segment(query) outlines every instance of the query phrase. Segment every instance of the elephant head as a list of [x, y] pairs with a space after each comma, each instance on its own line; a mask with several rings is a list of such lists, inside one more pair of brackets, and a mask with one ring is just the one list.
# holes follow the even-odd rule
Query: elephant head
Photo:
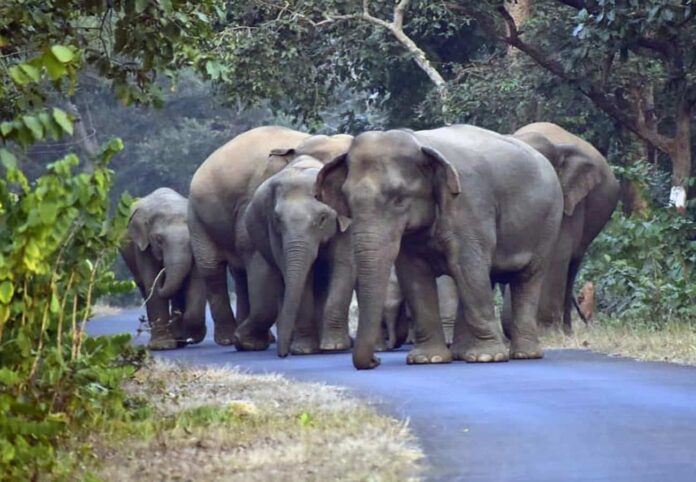
[[245, 224], [255, 246], [269, 263], [280, 269], [285, 285], [282, 307], [277, 320], [278, 339], [277, 346], [279, 356], [287, 356], [295, 323], [311, 269], [317, 257], [320, 246], [330, 240], [339, 229], [335, 210], [314, 198], [314, 184], [318, 173], [323, 164], [313, 157], [301, 155], [282, 170], [267, 180], [257, 189], [246, 211]]
[[560, 180], [564, 198], [564, 213], [567, 217], [572, 215], [577, 205], [597, 186], [603, 181], [603, 173], [606, 167], [595, 158], [590, 156], [587, 151], [574, 144], [563, 144], [553, 143], [543, 134], [536, 132], [519, 132], [512, 136], [529, 145], [546, 157], [554, 167]]
[[165, 188], [160, 188], [145, 198], [141, 199], [134, 205], [128, 225], [128, 235], [142, 254], [153, 258], [165, 270], [163, 280], [156, 287], [157, 295], [162, 298], [170, 299], [180, 290], [193, 265], [193, 259], [190, 243], [190, 236], [186, 220], [187, 200], [171, 189]]
[[351, 232], [357, 272], [359, 315], [358, 331], [353, 352], [353, 362], [356, 368], [363, 369], [375, 367], [379, 362], [374, 356], [374, 348], [380, 334], [380, 324], [391, 268], [399, 252], [402, 236], [420, 231], [433, 225], [439, 213], [451, 209], [451, 199], [461, 191], [458, 173], [442, 153], [422, 143], [412, 132], [397, 130], [384, 132], [367, 132], [355, 137], [348, 151], [325, 165], [317, 177], [316, 188], [317, 198], [335, 209], [339, 215], [352, 219]]

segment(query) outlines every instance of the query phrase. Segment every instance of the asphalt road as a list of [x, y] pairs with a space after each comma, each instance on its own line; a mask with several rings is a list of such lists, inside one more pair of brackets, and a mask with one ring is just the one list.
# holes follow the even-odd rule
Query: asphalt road
[[[543, 360], [477, 365], [461, 363], [433, 366], [406, 366], [405, 351], [381, 354], [382, 364], [377, 370], [359, 372], [353, 369], [349, 354], [339, 354], [277, 358], [274, 351], [237, 353], [233, 348], [216, 346], [210, 338], [201, 344], [180, 350], [157, 353], [163, 358], [207, 365], [237, 365], [258, 373], [275, 372], [300, 380], [319, 381], [351, 388], [356, 394], [369, 398], [384, 411], [400, 418], [408, 418], [428, 458], [428, 480], [561, 482], [565, 481], [658, 482], [696, 481], [696, 368], [612, 358], [579, 350], [550, 350]], [[126, 311], [118, 315], [105, 317], [90, 322], [90, 334], [105, 334], [126, 331], [135, 333], [139, 311]]]

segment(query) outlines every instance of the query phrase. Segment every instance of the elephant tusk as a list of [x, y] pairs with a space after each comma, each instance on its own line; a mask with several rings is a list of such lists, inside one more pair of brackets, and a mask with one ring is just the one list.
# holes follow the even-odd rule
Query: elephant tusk
[[155, 278], [149, 291], [149, 293], [147, 297], [144, 301], [141, 306], [141, 308], [145, 306], [146, 304], [151, 298], [153, 294], [158, 281], [161, 275], [165, 272], [165, 268], [162, 268]]

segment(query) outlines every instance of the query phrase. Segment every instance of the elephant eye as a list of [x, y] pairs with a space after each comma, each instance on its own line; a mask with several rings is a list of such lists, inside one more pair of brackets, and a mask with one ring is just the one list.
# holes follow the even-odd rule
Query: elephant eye
[[321, 227], [322, 226], [324, 225], [328, 217], [329, 216], [325, 213], [322, 213], [318, 216], [317, 221], [317, 225]]
[[163, 244], [164, 240], [164, 239], [163, 235], [158, 233], [158, 234], [155, 235], [155, 240], [159, 245]]
[[405, 206], [406, 204], [406, 197], [400, 194], [398, 194], [393, 197], [392, 202], [395, 207], [399, 207], [400, 208]]

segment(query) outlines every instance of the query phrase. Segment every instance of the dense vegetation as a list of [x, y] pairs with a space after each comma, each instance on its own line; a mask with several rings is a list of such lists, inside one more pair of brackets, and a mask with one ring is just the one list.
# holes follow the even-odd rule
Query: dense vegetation
[[91, 0], [10, 0], [0, 3], [0, 379], [0, 407], [7, 415], [0, 420], [0, 473], [19, 480], [58, 467], [54, 444], [78, 425], [88, 428], [106, 417], [134, 417], [118, 387], [135, 369], [127, 338], [90, 340], [82, 331], [95, 298], [129, 289], [130, 283], [116, 282], [111, 269], [130, 200], [124, 190], [138, 197], [163, 184], [186, 194], [191, 174], [211, 151], [238, 133], [258, 124], [278, 123], [317, 132], [334, 133], [393, 127], [425, 128], [448, 122], [467, 122], [508, 133], [535, 119], [555, 122], [585, 137], [604, 153], [622, 180], [622, 204], [605, 232], [596, 240], [582, 276], [596, 283], [601, 311], [616, 319], [658, 328], [668, 321], [696, 322], [696, 287], [690, 280], [696, 263], [696, 211], [691, 197], [680, 213], [667, 205], [676, 188], [688, 190], [695, 173], [692, 163], [696, 70], [696, 7], [691, 0], [535, 0], [470, 2], [299, 0], [283, 1]]

